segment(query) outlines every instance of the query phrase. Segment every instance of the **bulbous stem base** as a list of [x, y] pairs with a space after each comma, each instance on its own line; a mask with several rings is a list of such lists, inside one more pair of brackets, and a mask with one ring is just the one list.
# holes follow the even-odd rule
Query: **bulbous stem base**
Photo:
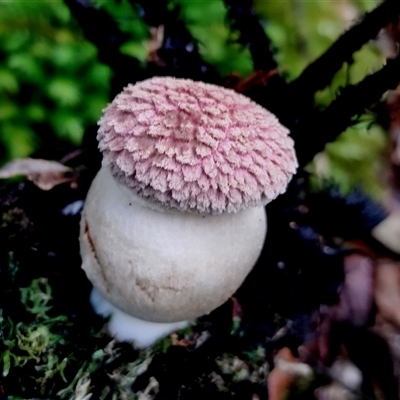
[[108, 330], [113, 337], [119, 341], [124, 341], [133, 342], [137, 348], [144, 348], [150, 346], [160, 339], [176, 331], [186, 327], [191, 323], [188, 321], [184, 321], [169, 323], [162, 323], [146, 321], [127, 314], [116, 307], [103, 297], [98, 290], [94, 288], [91, 294], [90, 301], [96, 313], [104, 317], [109, 317]]

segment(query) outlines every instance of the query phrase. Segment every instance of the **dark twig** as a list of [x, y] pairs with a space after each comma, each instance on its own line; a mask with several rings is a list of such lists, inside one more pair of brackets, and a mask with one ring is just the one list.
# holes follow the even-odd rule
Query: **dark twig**
[[180, 16], [180, 9], [178, 5], [172, 9], [168, 8], [168, 0], [129, 0], [131, 5], [135, 7], [139, 5], [139, 12], [144, 21], [160, 33], [159, 43], [155, 43], [156, 47], [152, 54], [149, 54], [149, 69], [158, 75], [169, 75], [178, 77], [189, 78], [215, 83], [221, 83], [221, 79], [215, 68], [204, 61], [199, 52], [197, 40], [193, 37]]
[[133, 83], [146, 77], [145, 73], [140, 67], [139, 61], [132, 57], [120, 53], [119, 47], [130, 37], [120, 31], [116, 22], [104, 10], [95, 8], [89, 0], [65, 0], [66, 5], [68, 6], [73, 16], [77, 21], [87, 39], [95, 45], [98, 51], [98, 60], [110, 66], [114, 74], [112, 85], [112, 95], [117, 93], [128, 83]]
[[[263, 106], [275, 113], [283, 124], [287, 126], [292, 132], [299, 132], [298, 127], [308, 115], [313, 114], [314, 104], [314, 95], [317, 90], [325, 88], [332, 80], [336, 72], [340, 69], [344, 62], [351, 60], [354, 52], [361, 48], [369, 40], [375, 38], [380, 29], [396, 18], [400, 11], [400, 0], [385, 0], [381, 5], [365, 16], [363, 20], [344, 34], [318, 59], [309, 65], [297, 79], [287, 85], [278, 75], [268, 81], [268, 88], [260, 84], [245, 91], [247, 95]], [[237, 3], [242, 3], [250, 0], [225, 0]], [[304, 142], [304, 138], [296, 135], [297, 140]]]
[[400, 0], [385, 0], [380, 6], [365, 16], [361, 22], [353, 27], [345, 33], [320, 57], [308, 66], [298, 78], [289, 84], [290, 91], [293, 97], [300, 98], [307, 92], [311, 95], [317, 91], [326, 87], [332, 80], [336, 72], [340, 69], [344, 62], [351, 60], [353, 53], [361, 48], [368, 41], [376, 37], [380, 29], [395, 19], [400, 12]]
[[[253, 99], [276, 114], [282, 123], [288, 127], [294, 135], [299, 149], [308, 147], [310, 149], [303, 149], [305, 153], [316, 154], [311, 149], [314, 145], [308, 142], [313, 133], [300, 128], [299, 126], [310, 126], [308, 120], [310, 115], [315, 115], [314, 106], [315, 108], [314, 97], [315, 92], [326, 87], [332, 80], [335, 74], [342, 66], [344, 62], [351, 61], [354, 52], [361, 48], [369, 40], [375, 38], [381, 28], [387, 25], [391, 20], [396, 19], [400, 11], [400, 0], [385, 0], [381, 5], [365, 16], [363, 20], [345, 33], [319, 58], [308, 66], [299, 77], [287, 85], [278, 85], [276, 90], [264, 90], [260, 88], [256, 94], [248, 93]], [[316, 146], [320, 148], [327, 129], [323, 129], [318, 136], [317, 142], [321, 142]], [[307, 135], [308, 140], [300, 135], [300, 131]], [[357, 98], [353, 98], [354, 103], [360, 103]], [[327, 139], [325, 143], [331, 140]], [[301, 158], [303, 153], [301, 149]]]
[[139, 7], [139, 14], [145, 23], [152, 27], [157, 27], [163, 24], [168, 13], [168, 0], [128, 0], [133, 8]]
[[239, 34], [238, 42], [243, 45], [249, 48], [252, 57], [254, 70], [270, 71], [276, 69], [277, 65], [272, 50], [272, 45], [261, 24], [252, 6], [253, 0], [223, 0], [227, 8], [227, 16], [233, 30], [237, 31]]
[[358, 85], [350, 85], [344, 88], [341, 93], [326, 109], [321, 112], [316, 111], [309, 116], [299, 124], [297, 128], [293, 130], [293, 135], [296, 142], [296, 149], [300, 165], [303, 166], [309, 162], [318, 152], [322, 151], [326, 144], [336, 139], [339, 134], [352, 124], [352, 119], [360, 115], [383, 95], [388, 90], [393, 89], [400, 83], [400, 55], [394, 59], [389, 60], [385, 66], [377, 72], [366, 77]]
[[271, 111], [275, 111], [274, 107], [278, 104], [277, 98], [286, 91], [286, 81], [278, 74], [278, 66], [275, 60], [271, 42], [252, 7], [253, 0], [223, 0], [228, 10], [227, 17], [233, 30], [239, 33], [238, 42], [249, 48], [252, 57], [254, 73], [236, 85], [234, 89], [245, 94]]

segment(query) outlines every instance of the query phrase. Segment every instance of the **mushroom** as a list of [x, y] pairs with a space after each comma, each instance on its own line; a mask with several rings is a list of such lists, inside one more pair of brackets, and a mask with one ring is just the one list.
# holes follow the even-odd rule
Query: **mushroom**
[[118, 340], [133, 340], [140, 346], [145, 346], [200, 316], [208, 313], [223, 303], [237, 290], [255, 263], [262, 249], [267, 227], [264, 205], [283, 192], [298, 167], [292, 140], [274, 115], [246, 97], [231, 90], [214, 85], [169, 77], [155, 77], [125, 88], [103, 112], [98, 133], [99, 147], [103, 154], [103, 165], [91, 185], [82, 215], [80, 241], [83, 268], [94, 287], [91, 299], [97, 313], [111, 316], [108, 329]]

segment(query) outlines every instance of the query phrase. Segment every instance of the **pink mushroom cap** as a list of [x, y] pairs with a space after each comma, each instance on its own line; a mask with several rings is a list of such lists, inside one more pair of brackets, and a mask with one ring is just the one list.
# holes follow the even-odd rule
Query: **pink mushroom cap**
[[236, 212], [243, 209], [268, 203], [285, 190], [298, 165], [295, 153], [293, 140], [288, 136], [289, 132], [274, 115], [248, 98], [230, 89], [191, 80], [168, 77], [155, 77], [133, 85], [129, 84], [105, 109], [99, 123], [98, 139], [100, 149], [103, 153], [103, 163], [109, 166], [114, 176], [141, 196], [165, 206], [185, 211], [208, 213]]

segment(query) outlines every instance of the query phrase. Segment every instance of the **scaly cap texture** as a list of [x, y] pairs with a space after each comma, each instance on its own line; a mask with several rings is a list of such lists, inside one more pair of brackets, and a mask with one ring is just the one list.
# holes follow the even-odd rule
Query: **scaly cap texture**
[[103, 162], [110, 167], [114, 176], [142, 196], [165, 206], [187, 211], [206, 213], [236, 212], [242, 209], [267, 203], [286, 190], [287, 185], [298, 166], [292, 140], [288, 135], [288, 130], [280, 124], [274, 115], [248, 98], [229, 89], [206, 83], [168, 77], [155, 77], [127, 87], [108, 106], [99, 122], [100, 127], [98, 133], [99, 147], [103, 154]]

